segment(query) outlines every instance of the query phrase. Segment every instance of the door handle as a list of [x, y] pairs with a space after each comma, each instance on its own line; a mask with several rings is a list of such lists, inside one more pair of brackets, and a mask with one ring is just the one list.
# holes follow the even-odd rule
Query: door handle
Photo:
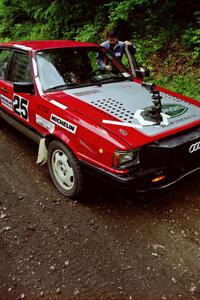
[[4, 87], [1, 87], [0, 90], [3, 92], [7, 93], [8, 91], [8, 89]]

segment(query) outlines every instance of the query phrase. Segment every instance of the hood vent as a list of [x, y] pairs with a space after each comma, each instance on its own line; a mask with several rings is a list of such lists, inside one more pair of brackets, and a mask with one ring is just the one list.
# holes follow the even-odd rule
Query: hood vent
[[94, 106], [119, 119], [122, 120], [127, 123], [132, 123], [133, 121], [134, 116], [134, 112], [132, 112], [126, 109], [122, 103], [114, 99], [110, 98], [106, 99], [104, 99], [93, 101], [90, 102], [94, 105]]
[[92, 94], [101, 93], [101, 91], [97, 89], [93, 89], [95, 90], [82, 91], [82, 92], [73, 93], [73, 95], [80, 96], [91, 95]]
[[114, 121], [118, 121], [117, 117], [116, 119], [113, 115], [111, 115], [104, 110], [103, 109], [103, 108], [97, 106], [89, 105], [90, 109], [97, 111], [103, 115], [104, 115], [104, 118], [108, 118], [114, 120]]

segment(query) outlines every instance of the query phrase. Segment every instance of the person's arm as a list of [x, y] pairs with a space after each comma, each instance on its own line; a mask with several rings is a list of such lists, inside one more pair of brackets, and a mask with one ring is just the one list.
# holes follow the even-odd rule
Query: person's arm
[[[101, 53], [98, 53], [97, 56], [97, 63], [99, 67], [99, 68], [102, 72], [104, 70], [109, 71], [113, 68], [109, 65], [107, 65], [105, 64]], [[103, 46], [106, 50], [107, 48], [107, 43], [105, 42], [100, 45]]]
[[135, 54], [136, 50], [136, 46], [132, 43], [129, 41], [124, 41], [125, 48], [126, 47], [128, 47], [128, 51], [129, 50], [131, 54]]
[[106, 66], [104, 62], [103, 61], [102, 55], [99, 53], [98, 52], [96, 59], [97, 59], [97, 63], [100, 70], [106, 70]]

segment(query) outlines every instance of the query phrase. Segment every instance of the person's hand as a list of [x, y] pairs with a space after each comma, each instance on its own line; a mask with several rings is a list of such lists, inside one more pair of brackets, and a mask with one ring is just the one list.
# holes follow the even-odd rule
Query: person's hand
[[129, 41], [124, 41], [125, 46], [129, 46], [133, 44]]
[[111, 71], [112, 70], [112, 66], [110, 65], [106, 65], [105, 69], [107, 70], [105, 71]]

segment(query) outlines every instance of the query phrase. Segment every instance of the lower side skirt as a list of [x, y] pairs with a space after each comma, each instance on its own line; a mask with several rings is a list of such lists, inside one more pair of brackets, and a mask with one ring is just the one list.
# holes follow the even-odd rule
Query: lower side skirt
[[0, 117], [6, 121], [9, 124], [13, 127], [15, 128], [23, 134], [35, 142], [39, 144], [41, 138], [42, 138], [38, 133], [34, 132], [32, 128], [29, 128], [27, 125], [23, 123], [23, 124], [19, 121], [15, 119], [11, 116], [6, 113], [2, 110], [0, 108]]

